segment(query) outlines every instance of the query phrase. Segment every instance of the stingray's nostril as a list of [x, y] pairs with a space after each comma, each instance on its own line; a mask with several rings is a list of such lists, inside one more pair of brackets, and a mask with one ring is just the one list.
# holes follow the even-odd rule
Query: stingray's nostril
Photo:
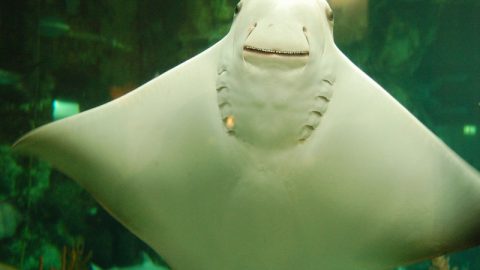
[[248, 30], [249, 34], [250, 35], [257, 26], [257, 22], [254, 23], [254, 24], [250, 26]]

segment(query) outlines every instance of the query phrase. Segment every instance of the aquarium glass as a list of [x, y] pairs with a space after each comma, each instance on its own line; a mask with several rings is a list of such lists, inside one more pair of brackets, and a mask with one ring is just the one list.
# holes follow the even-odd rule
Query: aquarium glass
[[[73, 181], [43, 162], [32, 158], [12, 154], [10, 147], [19, 137], [36, 127], [95, 107], [118, 98], [204, 50], [219, 40], [228, 32], [236, 3], [232, 0], [154, 0], [132, 1], [102, 0], [25, 0], [21, 1], [0, 1], [0, 269], [65, 269], [66, 259], [77, 256], [76, 269], [105, 269], [137, 266], [141, 269], [169, 269], [163, 259], [118, 223], [82, 189]], [[335, 40], [340, 49], [357, 65], [381, 85], [457, 153], [475, 168], [480, 169], [480, 22], [480, 0], [330, 0], [335, 16]], [[411, 270], [444, 269], [480, 270], [480, 248], [472, 249], [400, 268]]]

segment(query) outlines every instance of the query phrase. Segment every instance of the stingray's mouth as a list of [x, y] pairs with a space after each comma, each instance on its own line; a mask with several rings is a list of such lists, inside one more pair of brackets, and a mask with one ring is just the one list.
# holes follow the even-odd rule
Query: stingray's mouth
[[245, 64], [253, 66], [263, 69], [272, 69], [289, 70], [302, 68], [306, 66], [310, 58], [310, 46], [307, 31], [307, 27], [297, 23], [289, 23], [273, 20], [268, 21], [256, 22], [249, 27], [244, 43], [241, 48]]
[[243, 45], [243, 58], [246, 63], [262, 68], [273, 68], [287, 70], [295, 69], [304, 67], [307, 63], [309, 59], [310, 54], [308, 50], [291, 50], [269, 49], [261, 48], [249, 45]]
[[290, 57], [308, 57], [309, 55], [309, 51], [294, 51], [270, 49], [258, 48], [253, 46], [245, 45], [244, 47], [244, 51], [254, 53], [266, 55], [274, 55]]

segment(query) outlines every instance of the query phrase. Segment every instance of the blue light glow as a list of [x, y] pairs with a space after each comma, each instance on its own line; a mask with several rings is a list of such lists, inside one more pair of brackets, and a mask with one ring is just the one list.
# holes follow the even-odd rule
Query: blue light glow
[[477, 126], [475, 125], [465, 125], [463, 128], [463, 132], [465, 136], [475, 136], [477, 133]]
[[78, 103], [77, 102], [60, 100], [54, 99], [52, 105], [53, 109], [52, 116], [54, 120], [57, 120], [71, 116], [80, 112], [80, 107]]

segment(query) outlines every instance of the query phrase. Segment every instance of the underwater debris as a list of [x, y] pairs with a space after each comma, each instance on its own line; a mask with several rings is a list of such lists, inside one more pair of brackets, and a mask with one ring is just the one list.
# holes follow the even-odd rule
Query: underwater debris
[[111, 87], [110, 88], [109, 92], [112, 99], [115, 99], [120, 97], [135, 89], [136, 87], [134, 84], [130, 83], [124, 85], [118, 86], [120, 85], [115, 85]]

